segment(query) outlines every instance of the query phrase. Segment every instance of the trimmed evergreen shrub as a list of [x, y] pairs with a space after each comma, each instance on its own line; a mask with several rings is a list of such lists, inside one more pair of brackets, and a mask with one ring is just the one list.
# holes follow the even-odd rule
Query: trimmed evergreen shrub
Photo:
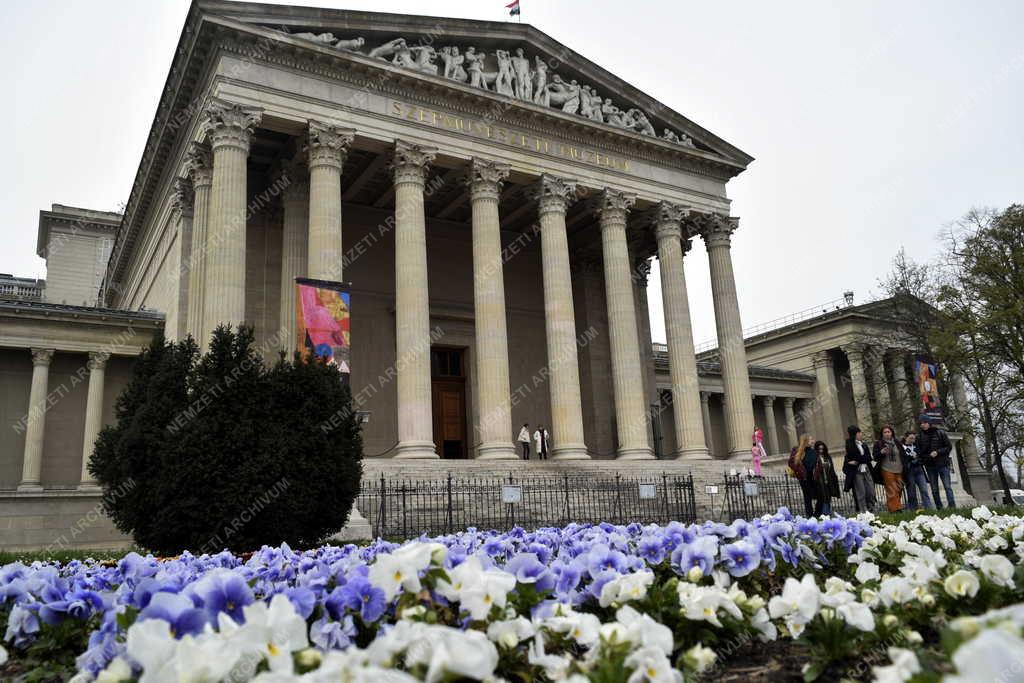
[[88, 468], [104, 489], [104, 507], [119, 529], [143, 547], [165, 554], [250, 550], [286, 542], [296, 548], [317, 546], [344, 526], [359, 490], [362, 450], [360, 427], [349, 390], [335, 366], [282, 358], [269, 368], [253, 347], [252, 329], [220, 327], [214, 332], [209, 351], [201, 357], [192, 338], [174, 344], [157, 338], [138, 360], [131, 380], [116, 403], [117, 422], [100, 433]]

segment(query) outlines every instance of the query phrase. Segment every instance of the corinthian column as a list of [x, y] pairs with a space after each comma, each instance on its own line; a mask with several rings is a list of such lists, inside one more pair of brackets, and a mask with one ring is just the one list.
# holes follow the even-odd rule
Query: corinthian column
[[308, 134], [309, 200], [308, 278], [341, 281], [343, 274], [342, 210], [341, 205], [341, 172], [347, 156], [347, 148], [354, 138], [355, 130], [335, 127], [310, 120]]
[[879, 421], [879, 427], [889, 423], [896, 430], [896, 424], [890, 400], [889, 383], [886, 376], [884, 360], [885, 348], [871, 347], [869, 362]]
[[303, 164], [292, 163], [285, 166], [282, 171], [289, 181], [282, 194], [283, 215], [280, 306], [279, 317], [283, 350], [290, 356], [296, 348], [296, 297], [295, 278], [306, 276], [308, 262], [308, 221], [310, 206], [310, 186], [306, 179], [308, 174]]
[[677, 457], [681, 459], [709, 459], [698, 381], [698, 377], [684, 268], [684, 254], [692, 246], [689, 240], [682, 241], [681, 221], [687, 211], [682, 207], [662, 201], [657, 210], [655, 229], [658, 246], [663, 304], [672, 388], [674, 425], [677, 438]]
[[211, 190], [209, 228], [207, 237], [208, 255], [206, 274], [204, 312], [204, 348], [210, 331], [220, 324], [237, 325], [245, 321], [245, 283], [247, 199], [247, 161], [252, 131], [262, 118], [259, 110], [216, 100], [205, 111], [205, 125], [213, 156], [213, 173]]
[[851, 385], [853, 394], [855, 414], [858, 425], [864, 433], [866, 441], [873, 442], [878, 436], [872, 423], [871, 411], [868, 386], [864, 368], [864, 348], [857, 343], [842, 347], [849, 360]]
[[[845, 435], [839, 406], [838, 393], [834, 377], [834, 364], [831, 354], [826, 350], [815, 354], [812, 359], [816, 377], [815, 389], [816, 393], [816, 411], [820, 412], [826, 433], [824, 440], [832, 448], [843, 442]], [[791, 445], [796, 445], [796, 434], [794, 421], [794, 437]]]
[[471, 195], [474, 284], [474, 305], [478, 403], [479, 407], [479, 442], [477, 457], [481, 459], [518, 459], [512, 443], [509, 369], [502, 254], [498, 206], [501, 184], [509, 173], [509, 164], [473, 159], [468, 180]]
[[437, 151], [396, 140], [393, 168], [395, 187], [395, 251], [396, 295], [398, 443], [395, 458], [437, 458], [433, 441], [430, 351], [431, 344], [424, 203], [424, 191], [427, 167], [435, 157]]
[[754, 424], [754, 420], [746, 355], [731, 256], [731, 235], [738, 225], [738, 219], [729, 217], [713, 216], [705, 223], [701, 233], [708, 252], [718, 345], [724, 389], [724, 409], [726, 426], [728, 457], [733, 458], [747, 457], [750, 450], [750, 437]]
[[654, 455], [647, 437], [649, 416], [644, 398], [636, 315], [629, 256], [626, 238], [626, 221], [628, 209], [635, 203], [635, 195], [605, 189], [597, 207], [600, 216], [607, 309], [616, 423], [619, 443], [617, 454], [618, 459], [653, 459]]
[[79, 489], [90, 489], [96, 487], [96, 482], [88, 470], [88, 464], [92, 454], [96, 440], [102, 427], [103, 417], [103, 403], [105, 372], [105, 366], [110, 356], [109, 352], [90, 352], [88, 363], [89, 372], [81, 471]]
[[190, 269], [188, 263], [192, 249], [194, 206], [194, 194], [192, 184], [189, 180], [176, 177], [171, 197], [172, 210], [178, 217], [178, 224], [174, 258], [177, 278], [173, 290], [172, 309], [168, 314], [165, 332], [168, 338], [175, 340], [183, 340], [187, 333], [189, 275]]
[[205, 272], [207, 265], [210, 192], [213, 175], [213, 162], [211, 149], [206, 145], [194, 142], [190, 144], [186, 158], [185, 167], [186, 174], [192, 182], [193, 192], [193, 211], [192, 236], [187, 265], [188, 288], [186, 322], [186, 332], [194, 338], [199, 345], [204, 345], [206, 333], [204, 326]]
[[706, 447], [710, 458], [714, 451], [713, 436], [712, 431], [710, 411], [710, 392], [700, 391], [700, 397], [702, 416], [702, 422], [704, 433]]
[[[798, 443], [798, 439], [796, 431], [796, 422], [794, 410], [795, 399], [791, 397], [783, 397], [784, 415], [784, 424], [786, 443], [782, 450], [786, 451]], [[824, 434], [822, 440], [826, 442], [830, 435]]]
[[41, 468], [44, 443], [45, 421], [47, 407], [48, 379], [49, 368], [54, 354], [54, 349], [43, 349], [31, 348], [33, 365], [22, 469], [22, 478], [18, 487], [18, 491], [41, 491]]
[[576, 182], [543, 174], [534, 190], [534, 195], [537, 200], [541, 237], [545, 317], [552, 424], [552, 458], [565, 460], [589, 458], [584, 440], [576, 332], [565, 218], [567, 207], [575, 198]]

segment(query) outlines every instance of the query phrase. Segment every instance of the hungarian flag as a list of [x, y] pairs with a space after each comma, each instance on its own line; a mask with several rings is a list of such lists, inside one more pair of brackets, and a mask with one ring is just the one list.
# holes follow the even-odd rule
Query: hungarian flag
[[514, 0], [509, 4], [505, 7], [509, 9], [509, 16], [515, 16], [520, 15], [520, 0]]

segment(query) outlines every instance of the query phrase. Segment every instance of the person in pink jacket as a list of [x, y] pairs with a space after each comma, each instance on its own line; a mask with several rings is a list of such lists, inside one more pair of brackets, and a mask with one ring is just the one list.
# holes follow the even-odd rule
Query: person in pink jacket
[[754, 476], [762, 477], [762, 459], [767, 455], [763, 445], [763, 431], [755, 426], [753, 434], [752, 453]]

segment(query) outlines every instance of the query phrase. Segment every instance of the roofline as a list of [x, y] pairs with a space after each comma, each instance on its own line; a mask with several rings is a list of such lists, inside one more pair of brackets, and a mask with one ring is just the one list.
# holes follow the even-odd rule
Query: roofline
[[47, 253], [51, 223], [63, 223], [75, 226], [74, 230], [86, 228], [115, 232], [119, 229], [122, 216], [115, 212], [108, 212], [53, 204], [50, 210], [40, 210], [37, 227], [37, 256], [47, 259]]
[[[505, 38], [518, 35], [539, 47], [555, 53], [567, 51], [570, 59], [575, 55], [579, 65], [593, 71], [608, 89], [616, 89], [621, 95], [650, 111], [658, 110], [657, 118], [671, 121], [697, 141], [727, 151], [733, 158], [700, 150], [687, 150], [695, 157], [735, 166], [736, 170], [728, 177], [734, 177], [743, 171], [755, 158], [661, 103], [645, 93], [531, 25], [507, 22], [492, 22], [468, 19], [292, 6], [223, 0], [192, 0], [167, 75], [162, 93], [153, 117], [128, 200], [116, 234], [114, 246], [101, 285], [99, 295], [102, 301], [108, 300], [110, 285], [122, 273], [127, 239], [131, 237], [131, 227], [144, 220], [149, 207], [144, 195], [155, 180], [150, 177], [152, 167], [160, 161], [154, 158], [165, 144], [171, 144], [187, 126], [175, 125], [170, 132], [171, 142], [167, 143], [168, 126], [173, 123], [174, 105], [182, 97], [182, 86], [189, 75], [186, 68], [193, 56], [193, 49], [201, 33], [203, 20], [207, 17], [239, 15], [252, 16], [264, 15], [292, 17], [292, 24], [300, 24], [299, 19], [309, 20], [308, 13], [348, 20], [358, 18], [370, 23], [389, 19], [396, 21], [403, 17], [441, 21], [460, 27], [500, 26]], [[255, 35], [261, 27], [251, 25], [245, 28]], [[425, 77], [410, 70], [407, 75], [414, 78]], [[192, 90], [187, 98], [191, 104], [196, 94]], [[145, 203], [142, 215], [137, 215], [140, 203]], [[302, 46], [311, 51], [317, 48], [312, 44]], [[200, 61], [205, 64], [210, 55], [203, 55]], [[621, 135], [639, 135], [620, 130]], [[346, 56], [339, 53], [336, 57], [343, 60]], [[641, 142], [653, 144], [649, 139]]]
[[165, 322], [165, 314], [154, 311], [134, 311], [97, 307], [81, 306], [15, 299], [1, 298], [0, 303], [0, 316], [16, 315], [20, 316], [24, 315], [41, 318], [60, 318], [131, 322], [150, 322], [161, 327]]

